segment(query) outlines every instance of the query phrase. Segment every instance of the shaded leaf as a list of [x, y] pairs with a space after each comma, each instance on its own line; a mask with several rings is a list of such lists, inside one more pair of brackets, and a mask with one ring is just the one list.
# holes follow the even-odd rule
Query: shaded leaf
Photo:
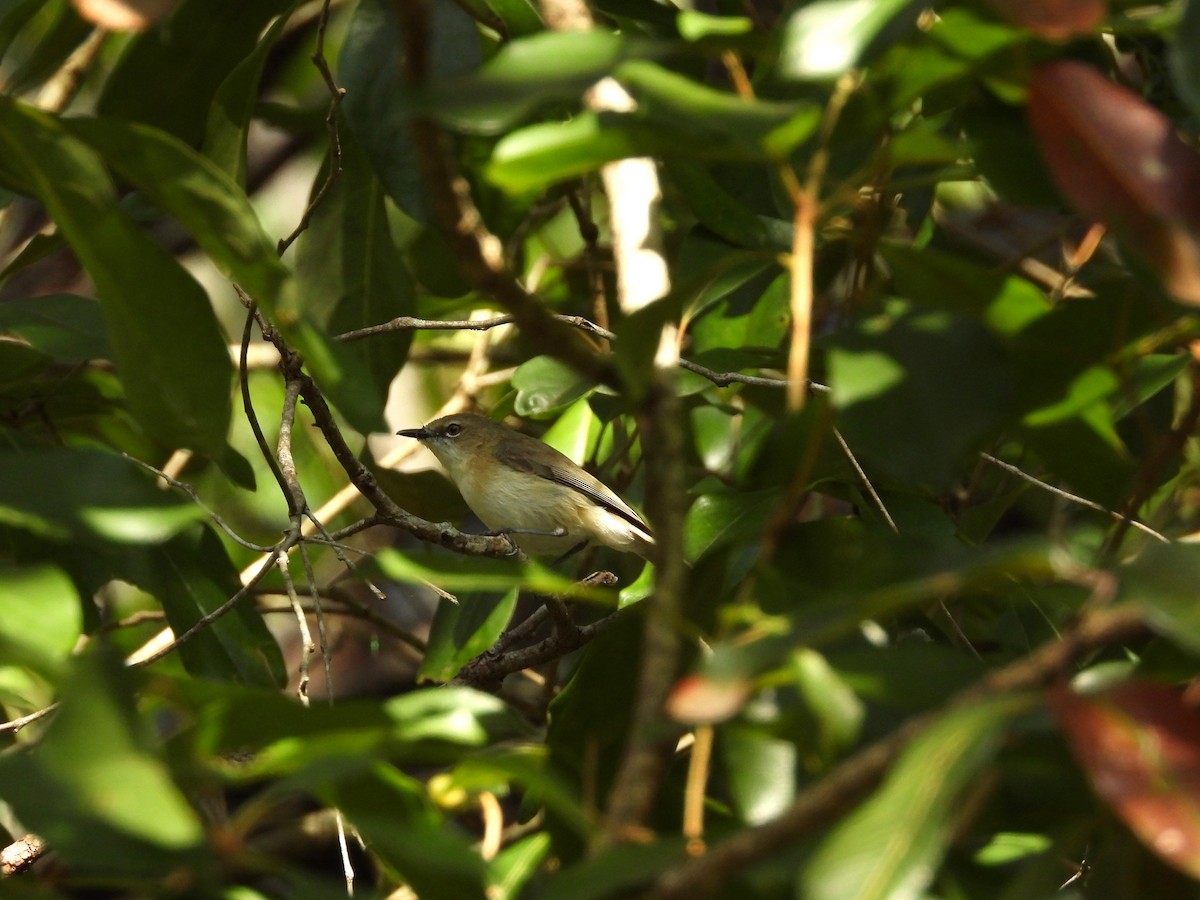
[[1200, 45], [1200, 2], [1196, 0], [1187, 0], [1173, 40], [1169, 50], [1169, 60], [1173, 83], [1178, 94], [1186, 102], [1194, 117], [1200, 118], [1200, 57], [1195, 52], [1195, 48]]
[[7, 100], [0, 102], [0, 141], [10, 166], [14, 167], [47, 208], [95, 282], [103, 307], [109, 335], [130, 406], [145, 430], [170, 446], [186, 447], [216, 455], [223, 449], [231, 410], [230, 392], [232, 369], [224, 341], [204, 290], [169, 254], [137, 228], [116, 203], [115, 189], [95, 154], [50, 117], [27, 106]]
[[141, 32], [128, 46], [105, 83], [97, 108], [102, 115], [142, 122], [170, 132], [193, 146], [202, 140], [210, 106], [216, 90], [232, 68], [253, 50], [263, 29], [271, 17], [285, 10], [293, 0], [181, 0], [166, 26]]
[[[347, 92], [342, 108], [354, 134], [365, 151], [386, 192], [407, 215], [425, 223], [431, 217], [420, 167], [409, 129], [409, 117], [413, 111], [402, 73], [400, 53], [403, 41], [398, 18], [389, 0], [363, 0], [355, 9], [338, 62], [338, 79]], [[451, 0], [438, 0], [430, 5], [430, 75], [436, 85], [443, 78], [474, 70], [480, 60], [479, 41], [474, 21]]]
[[1175, 641], [1195, 652], [1200, 652], [1200, 607], [1196, 603], [1195, 586], [1200, 578], [1200, 546], [1190, 543], [1154, 544], [1147, 547], [1122, 569], [1121, 587], [1122, 597], [1145, 606], [1149, 621]]
[[1106, 225], [1154, 266], [1169, 291], [1182, 301], [1200, 305], [1200, 153], [1180, 139], [1172, 122], [1155, 108], [1084, 63], [1064, 59], [1039, 66], [1030, 80], [1028, 109], [1033, 128], [1057, 186], [1083, 214]]
[[1185, 705], [1178, 690], [1150, 682], [1130, 682], [1097, 695], [1085, 696], [1062, 686], [1047, 693], [1047, 701], [1095, 789], [1146, 846], [1171, 865], [1195, 878], [1200, 878], [1200, 718], [1194, 708]]
[[47, 840], [68, 864], [86, 867], [92, 872], [118, 872], [160, 875], [183, 860], [170, 854], [197, 848], [204, 836], [199, 819], [171, 780], [166, 766], [151, 751], [135, 712], [128, 672], [115, 654], [93, 652], [76, 658], [62, 692], [61, 706], [35, 751], [0, 758], [0, 779], [5, 785], [5, 798], [25, 824]]
[[0, 330], [15, 334], [37, 349], [60, 361], [71, 362], [108, 358], [111, 354], [100, 304], [93, 299], [71, 294], [58, 294], [8, 300], [0, 305]]
[[440, 682], [449, 682], [466, 662], [490, 648], [508, 625], [515, 607], [519, 591], [515, 588], [502, 595], [471, 595], [460, 597], [457, 605], [444, 600], [438, 605], [430, 631], [420, 671], [420, 677]]

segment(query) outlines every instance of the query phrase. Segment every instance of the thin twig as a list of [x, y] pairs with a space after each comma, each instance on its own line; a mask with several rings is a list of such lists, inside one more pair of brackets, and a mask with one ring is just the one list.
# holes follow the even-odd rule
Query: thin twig
[[[985, 452], [980, 452], [980, 458], [1043, 490], [1068, 501], [1104, 514], [1117, 521], [1121, 521], [1123, 517], [1120, 513], [1108, 509], [1100, 504], [1052, 485], [1025, 472], [1016, 466], [997, 458]], [[1170, 539], [1136, 519], [1131, 519], [1129, 525], [1164, 543], [1171, 543]]]
[[298, 666], [298, 679], [296, 693], [302, 705], [309, 706], [308, 686], [310, 678], [309, 665], [311, 658], [317, 650], [307, 623], [307, 618], [301, 605], [290, 573], [288, 554], [283, 550], [276, 555], [276, 560], [288, 599], [295, 618], [301, 639], [301, 651]]

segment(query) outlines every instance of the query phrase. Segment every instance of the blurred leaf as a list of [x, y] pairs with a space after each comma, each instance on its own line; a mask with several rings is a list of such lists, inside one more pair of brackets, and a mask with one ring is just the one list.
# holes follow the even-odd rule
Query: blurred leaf
[[438, 605], [431, 628], [420, 670], [419, 678], [442, 682], [449, 682], [466, 662], [489, 649], [508, 625], [520, 590], [513, 588], [502, 596], [484, 594], [463, 596], [454, 604], [444, 600]]
[[115, 357], [132, 411], [146, 430], [170, 447], [185, 447], [215, 455], [224, 447], [230, 412], [231, 367], [226, 346], [203, 288], [164, 250], [138, 229], [116, 204], [115, 189], [95, 154], [68, 134], [59, 122], [29, 107], [6, 100], [0, 103], [0, 145], [41, 199], [93, 279], [102, 302]]
[[[382, 188], [361, 150], [350, 134], [342, 140], [342, 172], [313, 214], [310, 225], [300, 239], [296, 260], [302, 294], [332, 307], [327, 324], [329, 330], [338, 334], [386, 322], [398, 316], [415, 314], [415, 289], [401, 252], [391, 238]], [[404, 330], [356, 342], [351, 350], [369, 371], [381, 406], [386, 400], [389, 385], [404, 363], [413, 339], [413, 331]]]
[[40, 834], [69, 865], [85, 867], [91, 871], [163, 875], [184, 860], [170, 854], [197, 848], [204, 835], [198, 818], [170, 778], [167, 768], [150, 750], [136, 715], [125, 666], [115, 654], [92, 652], [76, 658], [62, 692], [61, 705], [35, 751], [0, 757], [0, 779], [6, 786], [4, 795], [26, 827]]
[[205, 515], [194, 503], [158, 489], [147, 475], [132, 463], [105, 452], [45, 448], [36, 453], [0, 453], [0, 521], [56, 541], [109, 542], [136, 544], [164, 542]]
[[497, 789], [497, 783], [513, 782], [519, 785], [529, 805], [551, 808], [581, 836], [587, 837], [593, 826], [578, 796], [548, 769], [545, 746], [539, 744], [493, 749], [471, 755], [457, 764], [451, 772], [451, 785], [472, 792]]
[[755, 27], [752, 19], [741, 16], [713, 15], [690, 9], [681, 9], [676, 20], [680, 35], [686, 40], [695, 42], [709, 37], [722, 37], [737, 36], [751, 33]]
[[301, 0], [293, 0], [290, 6], [282, 12], [246, 57], [229, 71], [218, 87], [208, 113], [202, 152], [238, 184], [244, 186], [246, 182], [247, 154], [247, 135], [255, 110], [264, 66], [280, 35]]
[[31, 379], [47, 369], [53, 362], [51, 357], [32, 347], [16, 341], [0, 340], [0, 386], [14, 385]]
[[74, 6], [82, 17], [95, 24], [110, 30], [140, 31], [148, 27], [171, 11], [178, 0], [71, 0]]
[[1200, 2], [1196, 0], [1186, 0], [1180, 20], [1168, 53], [1173, 85], [1177, 93], [1187, 104], [1193, 117], [1200, 118], [1200, 61], [1193, 49], [1200, 44]]
[[975, 854], [974, 859], [977, 864], [988, 866], [1008, 864], [1032, 855], [1045, 852], [1051, 848], [1053, 842], [1047, 835], [1032, 833], [1022, 833], [1002, 832], [993, 836], [989, 842]]
[[550, 850], [550, 838], [542, 831], [520, 840], [500, 852], [489, 866], [488, 900], [516, 900], [525, 885], [537, 872], [548, 858]]
[[[169, 541], [147, 550], [123, 576], [155, 597], [161, 605], [175, 634], [183, 634], [203, 616], [217, 609], [241, 590], [240, 579], [217, 534], [208, 526], [174, 537]], [[278, 690], [287, 683], [283, 660], [277, 643], [251, 599], [245, 598], [228, 613], [212, 623], [179, 648], [179, 655], [186, 669], [193, 675]]]
[[729, 781], [731, 798], [740, 817], [749, 825], [762, 824], [782, 814], [796, 794], [799, 754], [794, 742], [776, 737], [751, 723], [731, 722], [718, 731], [717, 748], [722, 770]]
[[906, 748], [881, 787], [823, 840], [801, 874], [798, 896], [811, 900], [826, 898], [919, 898], [933, 878], [959, 816], [958, 798], [994, 754], [1000, 733], [1011, 717], [1028, 706], [1027, 698], [1005, 697], [947, 713]]
[[[401, 68], [402, 37], [398, 18], [389, 0], [362, 0], [355, 9], [338, 61], [338, 83], [347, 90], [342, 110], [387, 193], [410, 218], [426, 223], [431, 217], [418, 158], [411, 138], [408, 119], [412, 112]], [[449, 76], [472, 71], [480, 61], [479, 40], [474, 21], [451, 0], [438, 0], [430, 4], [430, 75], [436, 85]]]
[[612, 595], [602, 590], [580, 584], [533, 561], [520, 564], [506, 560], [433, 552], [407, 553], [387, 549], [376, 557], [381, 569], [389, 577], [400, 581], [434, 585], [447, 590], [480, 591], [484, 590], [505, 591], [514, 588], [525, 588], [534, 592], [554, 594], [565, 598], [590, 600], [603, 603], [612, 601]]
[[1060, 41], [1094, 32], [1105, 18], [1108, 4], [1103, 0], [989, 0], [990, 4], [997, 12], [1011, 23], [1028, 29], [1040, 37], [1050, 40]]
[[782, 30], [782, 44], [779, 52], [778, 75], [785, 80], [832, 79], [838, 77], [858, 64], [866, 51], [890, 23], [902, 16], [915, 22], [915, 8], [920, 5], [906, 0], [817, 0], [793, 10]]
[[647, 845], [625, 843], [576, 865], [564, 868], [548, 879], [540, 896], [545, 900], [602, 900], [602, 898], [638, 896], [649, 883], [665, 869], [680, 862], [684, 858], [683, 839], [672, 835]]
[[792, 666], [798, 691], [811, 711], [816, 727], [813, 743], [824, 763], [829, 764], [858, 741], [865, 716], [864, 706], [851, 688], [822, 655], [811, 649], [800, 649], [793, 655]]
[[98, 105], [99, 114], [125, 120], [134, 120], [170, 132], [188, 144], [197, 145], [202, 140], [211, 103], [218, 88], [231, 69], [252, 52], [268, 20], [287, 9], [293, 0], [182, 0], [164, 27], [151, 29], [139, 34], [126, 48], [104, 86]]
[[67, 575], [54, 566], [42, 565], [16, 568], [0, 565], [0, 654], [8, 663], [29, 667], [48, 677], [56, 677], [79, 640], [83, 625], [79, 594]]
[[726, 721], [736, 715], [743, 707], [751, 695], [752, 685], [747, 678], [714, 672], [685, 675], [674, 683], [664, 705], [664, 711], [670, 719], [688, 726], [711, 725]]
[[108, 358], [111, 354], [104, 328], [104, 321], [100, 305], [93, 299], [71, 294], [55, 294], [35, 297], [6, 300], [0, 307], [0, 330], [15, 334], [37, 349], [60, 361], [73, 362]]
[[1103, 223], [1151, 263], [1169, 291], [1185, 303], [1200, 304], [1200, 154], [1178, 136], [1175, 125], [1166, 116], [1083, 62], [1064, 60], [1044, 64], [1035, 70], [1029, 85], [1029, 115], [1049, 167], [1059, 188], [1084, 215]]
[[1200, 653], [1200, 609], [1195, 602], [1194, 587], [1200, 577], [1200, 546], [1190, 543], [1154, 544], [1148, 546], [1122, 568], [1121, 593], [1123, 598], [1143, 605], [1150, 622], [1180, 644]]
[[1194, 878], [1200, 878], [1200, 719], [1194, 707], [1185, 704], [1179, 690], [1151, 682], [1130, 682], [1094, 696], [1080, 695], [1063, 686], [1047, 693], [1047, 701], [1096, 791], [1145, 845], [1169, 864]]

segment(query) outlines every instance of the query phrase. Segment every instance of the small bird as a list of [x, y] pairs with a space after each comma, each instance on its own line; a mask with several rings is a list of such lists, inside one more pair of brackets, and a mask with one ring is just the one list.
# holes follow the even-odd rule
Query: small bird
[[553, 447], [484, 416], [460, 412], [436, 420], [421, 428], [401, 430], [396, 434], [420, 440], [437, 457], [473, 512], [493, 531], [510, 534], [527, 554], [572, 554], [590, 542], [649, 558], [654, 539], [649, 527], [637, 513], [606, 486]]

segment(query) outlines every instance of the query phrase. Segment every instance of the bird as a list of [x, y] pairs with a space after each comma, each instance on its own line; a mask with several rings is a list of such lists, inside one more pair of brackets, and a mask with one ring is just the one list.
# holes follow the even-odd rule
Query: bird
[[609, 488], [556, 449], [484, 415], [463, 412], [441, 417], [422, 427], [398, 431], [397, 435], [417, 439], [436, 456], [468, 505], [491, 532], [509, 534], [523, 551], [532, 555], [558, 553], [562, 559], [593, 543], [650, 559], [655, 540], [650, 528], [638, 513]]

